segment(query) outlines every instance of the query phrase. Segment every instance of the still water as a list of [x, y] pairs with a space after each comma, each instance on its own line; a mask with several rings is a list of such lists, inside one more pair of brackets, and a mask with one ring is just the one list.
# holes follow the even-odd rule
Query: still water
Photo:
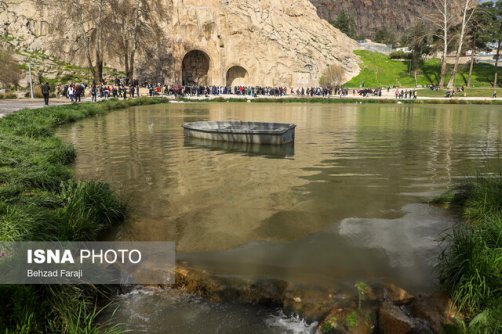
[[[437, 241], [454, 221], [447, 211], [425, 203], [467, 177], [500, 171], [502, 112], [500, 106], [471, 106], [437, 105], [423, 106], [350, 104], [346, 105], [299, 104], [212, 103], [208, 104], [173, 104], [132, 108], [85, 120], [60, 129], [57, 135], [75, 145], [78, 153], [74, 171], [78, 179], [103, 179], [128, 200], [132, 211], [129, 221], [111, 234], [109, 239], [130, 240], [175, 240], [177, 245], [177, 258], [215, 274], [247, 279], [277, 278], [300, 284], [333, 287], [351, 287], [355, 281], [391, 282], [415, 292], [435, 290], [432, 267], [437, 255]], [[183, 122], [228, 119], [296, 123], [297, 127], [294, 146], [266, 147], [189, 140], [183, 137]], [[195, 304], [186, 308], [205, 315], [207, 305], [202, 301], [173, 300], [168, 292], [130, 294], [123, 296], [123, 322], [131, 318], [127, 312], [146, 313], [144, 297], [158, 310], [146, 323], [153, 326], [146, 331], [168, 327], [165, 314], [188, 303]], [[264, 316], [258, 310], [232, 307], [234, 311], [211, 309], [214, 317], [226, 315], [238, 324], [244, 319], [274, 331], [267, 319], [281, 316], [274, 313]], [[265, 322], [253, 321], [255, 316]], [[259, 327], [253, 332], [265, 332]]]

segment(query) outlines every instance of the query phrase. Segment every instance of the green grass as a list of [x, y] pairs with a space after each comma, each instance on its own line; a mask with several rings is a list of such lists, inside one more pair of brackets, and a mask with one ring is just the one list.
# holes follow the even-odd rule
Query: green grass
[[[493, 88], [466, 88], [464, 92], [456, 92], [455, 97], [481, 97], [492, 98]], [[421, 97], [438, 97], [445, 98], [447, 89], [441, 89], [437, 91], [433, 91], [429, 89], [421, 89], [417, 91], [417, 95]], [[497, 97], [502, 97], [502, 88], [496, 89], [497, 93]]]
[[[409, 61], [392, 60], [387, 56], [379, 53], [363, 50], [358, 50], [354, 52], [361, 58], [361, 73], [345, 84], [346, 87], [359, 87], [364, 80], [365, 87], [387, 87], [388, 85], [402, 87], [415, 87], [415, 81], [413, 76], [409, 72]], [[422, 67], [418, 72], [416, 85], [424, 86], [431, 84], [438, 85], [440, 73], [440, 61], [435, 59], [425, 61]], [[494, 66], [489, 64], [481, 63], [474, 66], [472, 81], [473, 87], [490, 87], [493, 82], [494, 70]], [[468, 65], [460, 65], [459, 70], [455, 78], [455, 85], [459, 87], [466, 85], [468, 77]], [[499, 77], [502, 76], [502, 68], [498, 68]], [[448, 73], [450, 72], [453, 66], [449, 64]]]
[[[385, 104], [391, 103], [392, 104], [400, 103], [405, 104], [478, 104], [483, 105], [487, 104], [498, 105], [502, 105], [502, 100], [469, 100], [447, 99], [437, 100], [433, 99], [427, 100], [412, 100], [414, 99], [396, 100], [395, 98], [379, 99], [369, 97], [367, 98], [344, 98], [340, 99], [335, 97], [331, 98], [311, 97], [289, 97], [284, 98], [257, 98], [248, 100], [253, 103], [303, 103], [342, 104], [352, 103]], [[221, 103], [225, 102], [240, 103], [247, 103], [248, 99], [240, 98], [221, 98], [193, 100], [188, 98], [180, 98], [177, 100], [192, 103]]]
[[437, 268], [441, 284], [445, 290], [449, 293], [457, 307], [466, 315], [469, 322], [468, 331], [474, 333], [502, 333], [502, 176], [494, 178], [480, 178], [459, 187], [451, 202], [452, 206], [458, 208], [465, 221], [455, 226], [452, 232], [445, 237], [447, 246], [443, 251]]
[[[76, 155], [74, 148], [54, 136], [54, 131], [57, 126], [87, 117], [130, 106], [145, 104], [162, 103], [167, 100], [142, 98], [123, 101], [111, 100], [106, 102], [48, 107], [34, 110], [26, 109], [0, 119], [0, 241], [46, 241], [50, 240], [69, 241], [97, 240], [101, 232], [122, 221], [126, 213], [126, 206], [117, 197], [107, 184], [93, 181], [74, 181], [70, 166]], [[103, 330], [94, 322], [101, 309], [102, 302], [109, 294], [90, 286], [17, 286], [0, 286], [0, 328], [6, 333], [97, 333]], [[104, 332], [116, 332], [115, 327]]]

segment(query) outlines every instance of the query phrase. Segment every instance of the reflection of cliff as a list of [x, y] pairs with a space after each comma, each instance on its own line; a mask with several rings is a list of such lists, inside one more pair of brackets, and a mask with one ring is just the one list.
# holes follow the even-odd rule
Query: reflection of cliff
[[[318, 85], [321, 74], [328, 65], [339, 64], [345, 69], [347, 79], [357, 74], [359, 70], [356, 59], [352, 51], [357, 46], [355, 42], [318, 17], [312, 4], [307, 0], [282, 0], [270, 1], [236, 0], [163, 0], [171, 12], [169, 20], [154, 13], [151, 19], [161, 23], [169, 46], [169, 63], [162, 63], [157, 73], [162, 72], [169, 83], [230, 85], [235, 84], [247, 84], [295, 87]], [[9, 34], [14, 36], [16, 46], [34, 49], [42, 49], [51, 42], [51, 35], [47, 27], [48, 16], [35, 0], [27, 0], [8, 5], [8, 9], [0, 13], [0, 35]], [[120, 63], [115, 52], [111, 52], [105, 63], [121, 68]], [[139, 54], [138, 64], [142, 62], [145, 55]]]

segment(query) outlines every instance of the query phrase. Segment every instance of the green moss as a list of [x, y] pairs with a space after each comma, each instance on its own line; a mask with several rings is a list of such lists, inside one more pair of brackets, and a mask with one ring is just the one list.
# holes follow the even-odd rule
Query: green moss
[[349, 330], [353, 330], [354, 328], [358, 326], [359, 318], [358, 313], [355, 311], [351, 311], [347, 316], [345, 320], [346, 324], [349, 329]]
[[328, 333], [338, 327], [338, 320], [336, 316], [332, 316], [326, 321], [322, 324], [322, 332], [324, 333]]

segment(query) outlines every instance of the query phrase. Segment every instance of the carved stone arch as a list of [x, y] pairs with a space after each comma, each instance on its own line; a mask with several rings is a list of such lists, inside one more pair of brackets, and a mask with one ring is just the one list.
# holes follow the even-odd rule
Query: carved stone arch
[[192, 50], [186, 53], [183, 59], [182, 64], [182, 85], [196, 85], [205, 86], [209, 85], [210, 81], [209, 75], [211, 63], [211, 60], [209, 56], [205, 51], [197, 50]]
[[235, 65], [230, 67], [227, 71], [226, 76], [226, 83], [227, 87], [238, 86], [245, 86], [250, 84], [249, 79], [249, 75], [246, 69], [243, 67], [239, 65]]

